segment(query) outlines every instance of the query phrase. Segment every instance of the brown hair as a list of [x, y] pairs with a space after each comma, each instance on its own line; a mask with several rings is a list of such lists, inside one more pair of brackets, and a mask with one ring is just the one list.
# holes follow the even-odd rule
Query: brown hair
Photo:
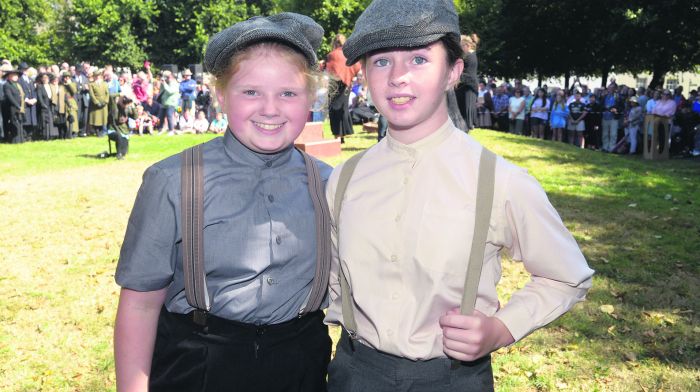
[[242, 62], [252, 57], [258, 50], [262, 50], [266, 52], [276, 52], [291, 63], [295, 65], [299, 71], [305, 75], [307, 91], [311, 97], [315, 96], [317, 88], [321, 75], [316, 66], [311, 66], [306, 58], [302, 53], [288, 45], [281, 42], [271, 41], [264, 41], [253, 44], [239, 51], [235, 52], [229, 60], [228, 65], [218, 72], [214, 74], [215, 80], [214, 84], [217, 91], [223, 92], [234, 74], [238, 71]]

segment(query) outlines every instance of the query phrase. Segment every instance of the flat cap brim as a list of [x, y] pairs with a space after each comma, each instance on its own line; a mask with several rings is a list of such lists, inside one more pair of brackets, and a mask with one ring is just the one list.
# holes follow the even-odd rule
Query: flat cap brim
[[234, 54], [257, 42], [270, 41], [282, 42], [296, 49], [304, 55], [310, 65], [317, 64], [316, 50], [320, 47], [324, 32], [323, 28], [307, 16], [289, 12], [285, 12], [267, 17], [255, 17], [236, 24], [218, 33], [211, 38], [207, 47], [203, 64], [206, 71], [216, 74], [225, 68]]

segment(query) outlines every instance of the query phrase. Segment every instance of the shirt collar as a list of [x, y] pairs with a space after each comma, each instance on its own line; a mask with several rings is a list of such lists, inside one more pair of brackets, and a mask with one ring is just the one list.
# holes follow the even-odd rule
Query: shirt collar
[[271, 154], [265, 154], [256, 152], [251, 150], [240, 142], [233, 134], [229, 127], [225, 132], [223, 142], [226, 153], [230, 159], [248, 166], [264, 168], [275, 168], [283, 166], [290, 161], [294, 148], [293, 144], [279, 152]]
[[451, 119], [448, 118], [446, 122], [431, 134], [411, 144], [405, 144], [397, 140], [391, 136], [390, 132], [387, 132], [387, 141], [389, 148], [394, 151], [406, 154], [415, 157], [432, 150], [448, 138], [454, 131], [455, 127]]

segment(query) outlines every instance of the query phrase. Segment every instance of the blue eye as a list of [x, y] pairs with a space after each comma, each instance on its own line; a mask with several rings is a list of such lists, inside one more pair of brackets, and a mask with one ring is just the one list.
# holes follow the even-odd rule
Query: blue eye
[[244, 90], [243, 93], [244, 95], [253, 96], [257, 95], [257, 92], [254, 90]]
[[384, 58], [381, 58], [374, 61], [374, 65], [378, 67], [383, 67], [388, 65], [389, 63], [389, 61], [388, 60]]
[[417, 56], [412, 59], [413, 64], [419, 65], [422, 64], [427, 63], [428, 61], [425, 57], [419, 56]]
[[281, 95], [284, 97], [296, 97], [297, 95], [297, 94], [291, 91], [284, 91]]

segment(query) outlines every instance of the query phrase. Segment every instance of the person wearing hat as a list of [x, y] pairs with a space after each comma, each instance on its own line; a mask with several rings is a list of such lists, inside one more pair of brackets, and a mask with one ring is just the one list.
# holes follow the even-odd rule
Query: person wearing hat
[[182, 102], [182, 108], [183, 112], [188, 111], [190, 118], [194, 118], [194, 105], [193, 105], [196, 95], [197, 82], [192, 78], [192, 71], [188, 68], [186, 68], [182, 75], [183, 79], [179, 85], [179, 89], [180, 95]]
[[109, 104], [110, 96], [107, 83], [103, 79], [103, 69], [97, 69], [92, 73], [93, 79], [88, 85], [90, 106], [88, 119], [89, 131], [100, 137], [106, 135], [109, 116]]
[[[514, 342], [554, 320], [584, 298], [593, 274], [580, 250], [536, 180], [521, 169], [483, 148], [474, 138], [456, 128], [449, 118], [445, 95], [458, 81], [463, 68], [458, 19], [452, 0], [374, 0], [361, 15], [343, 49], [348, 64], [361, 63], [374, 104], [390, 123], [387, 136], [362, 154], [335, 168], [327, 185], [327, 197], [333, 219], [332, 232], [334, 255], [331, 267], [330, 302], [325, 322], [344, 327], [329, 369], [328, 391], [486, 391], [494, 389], [489, 353]], [[532, 280], [513, 294], [508, 303], [500, 305], [495, 287], [501, 276], [500, 255], [501, 250], [522, 261]]]
[[42, 140], [50, 140], [58, 137], [58, 130], [54, 123], [54, 114], [52, 100], [56, 98], [50, 86], [50, 74], [46, 73], [42, 73], [37, 76], [37, 95], [38, 105], [39, 127], [41, 134]]
[[115, 362], [118, 390], [182, 391], [326, 391], [326, 368], [330, 359], [331, 343], [321, 309], [326, 300], [330, 260], [330, 222], [323, 189], [331, 167], [296, 150], [292, 143], [302, 131], [315, 96], [318, 77], [316, 53], [323, 37], [323, 29], [308, 17], [288, 12], [239, 22], [211, 37], [204, 58], [204, 68], [216, 77], [216, 97], [230, 124], [224, 136], [200, 145], [203, 163], [203, 188], [201, 224], [193, 230], [202, 237], [203, 276], [190, 275], [189, 233], [181, 217], [182, 206], [198, 210], [180, 196], [192, 194], [192, 188], [181, 184], [183, 152], [147, 168], [130, 217], [115, 276], [116, 282], [122, 287], [115, 325]]
[[628, 100], [630, 107], [629, 112], [628, 112], [624, 121], [625, 131], [625, 135], [627, 138], [630, 145], [629, 154], [635, 154], [636, 152], [638, 141], [638, 134], [644, 119], [643, 111], [639, 104], [638, 98], [635, 96], [631, 96]]
[[5, 120], [5, 141], [9, 143], [23, 143], [26, 139], [23, 127], [25, 110], [25, 98], [24, 91], [18, 81], [22, 71], [18, 69], [6, 69], [3, 75], [5, 82], [3, 86], [4, 99], [2, 103], [3, 113], [3, 117]]

